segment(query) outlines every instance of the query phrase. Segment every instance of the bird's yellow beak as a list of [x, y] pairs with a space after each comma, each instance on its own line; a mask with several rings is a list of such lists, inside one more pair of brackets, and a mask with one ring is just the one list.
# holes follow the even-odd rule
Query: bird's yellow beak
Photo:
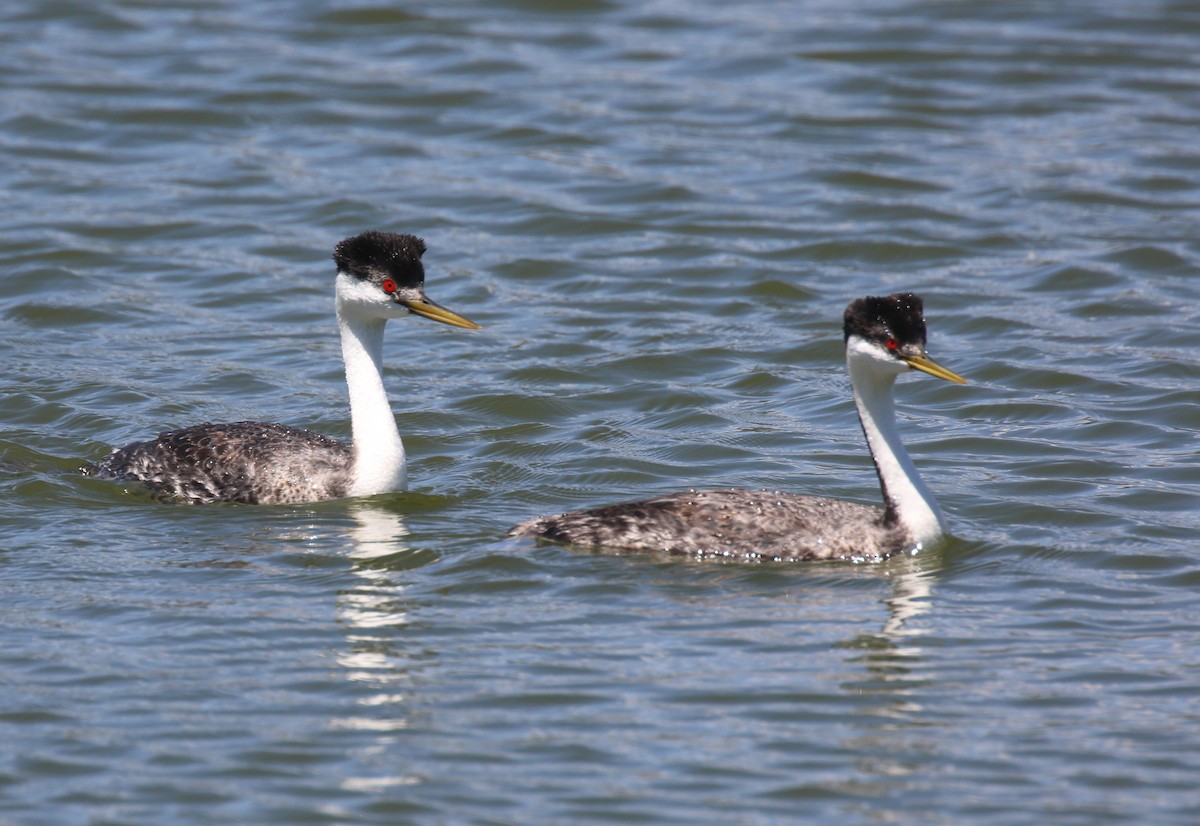
[[416, 299], [403, 299], [398, 302], [406, 307], [410, 312], [429, 319], [457, 327], [469, 329], [482, 329], [481, 326], [445, 308], [426, 298]]
[[938, 378], [957, 383], [966, 384], [967, 380], [924, 355], [904, 357], [902, 358], [910, 367], [927, 373]]

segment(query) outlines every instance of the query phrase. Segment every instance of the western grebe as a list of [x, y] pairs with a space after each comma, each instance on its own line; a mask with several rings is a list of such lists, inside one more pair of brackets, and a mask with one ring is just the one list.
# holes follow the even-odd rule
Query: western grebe
[[878, 473], [884, 501], [882, 508], [819, 497], [746, 490], [693, 490], [526, 521], [513, 528], [509, 535], [533, 537], [570, 544], [629, 551], [793, 561], [836, 558], [879, 559], [920, 548], [945, 532], [943, 515], [902, 445], [896, 426], [892, 391], [896, 376], [912, 368], [949, 381], [965, 384], [966, 380], [927, 357], [922, 298], [910, 293], [855, 299], [844, 311], [844, 330], [847, 366], [860, 421]]
[[113, 452], [90, 470], [101, 478], [138, 481], [156, 493], [194, 503], [237, 502], [256, 504], [297, 503], [402, 490], [406, 487], [406, 455], [382, 380], [382, 346], [386, 321], [412, 314], [470, 330], [480, 326], [429, 300], [424, 292], [423, 240], [412, 235], [370, 231], [338, 242], [332, 255], [336, 265], [335, 299], [349, 399], [352, 429], [351, 445], [308, 430], [261, 422], [207, 423], [160, 434], [156, 439], [134, 443]]

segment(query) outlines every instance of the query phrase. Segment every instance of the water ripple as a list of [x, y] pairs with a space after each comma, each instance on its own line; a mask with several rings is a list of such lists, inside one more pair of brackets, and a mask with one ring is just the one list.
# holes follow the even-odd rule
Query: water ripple
[[[179, 822], [728, 822], [886, 820], [1194, 823], [1197, 813], [1194, 712], [1197, 456], [1198, 81], [1196, 12], [1185, 2], [1048, 7], [874, 2], [859, 6], [512, 0], [484, 5], [9, 3], [0, 14], [5, 277], [0, 278], [0, 534], [4, 686], [0, 717], [13, 758], [0, 767], [0, 820], [15, 823]], [[884, 565], [745, 566], [583, 553], [503, 539], [506, 527], [535, 513], [701, 484], [763, 486], [872, 501], [879, 496], [841, 365], [840, 313], [850, 297], [906, 288], [926, 295], [931, 353], [971, 380], [964, 388], [910, 376], [898, 384], [901, 429], [953, 527], [945, 546]], [[385, 377], [412, 461], [413, 493], [295, 508], [179, 508], [73, 472], [116, 444], [194, 421], [263, 418], [349, 435], [330, 293], [332, 244], [369, 226], [422, 233], [431, 295], [486, 325], [479, 335], [395, 323], [385, 346]]]

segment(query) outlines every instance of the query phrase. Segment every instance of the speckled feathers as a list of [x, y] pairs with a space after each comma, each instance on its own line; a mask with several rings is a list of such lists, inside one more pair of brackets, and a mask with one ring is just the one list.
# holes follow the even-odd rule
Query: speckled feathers
[[[530, 520], [514, 527], [509, 535], [533, 537], [575, 545], [643, 553], [750, 561], [803, 561], [823, 559], [880, 559], [912, 549], [908, 535], [880, 508], [828, 498], [805, 496], [762, 490], [693, 490]], [[863, 545], [865, 531], [870, 531], [870, 547]]]
[[140, 482], [161, 497], [191, 502], [298, 503], [403, 490], [406, 482], [404, 448], [385, 392], [381, 373], [384, 324], [409, 313], [459, 327], [475, 329], [479, 326], [430, 301], [424, 293], [423, 239], [409, 234], [368, 231], [338, 242], [332, 255], [338, 271], [334, 293], [350, 400], [353, 446], [304, 429], [262, 422], [199, 425], [160, 434], [158, 438], [124, 446], [89, 469], [100, 477]]
[[238, 422], [222, 424], [202, 424], [159, 434], [158, 438], [128, 445], [98, 462], [93, 471], [97, 477], [140, 482], [159, 496], [199, 504], [238, 502], [250, 504], [298, 503], [346, 496], [351, 480], [351, 448], [338, 440], [304, 429], [264, 422]]
[[[517, 525], [509, 534], [610, 550], [727, 558], [792, 561], [822, 559], [881, 559], [913, 550], [940, 536], [944, 529], [935, 501], [923, 486], [896, 433], [892, 393], [894, 379], [906, 365], [952, 381], [958, 378], [924, 356], [926, 333], [922, 300], [912, 293], [901, 293], [883, 297], [870, 296], [852, 301], [843, 312], [848, 365], [860, 419], [878, 471], [885, 507], [881, 508], [823, 497], [741, 490], [687, 491], [530, 520]], [[894, 497], [889, 485], [900, 491]]]

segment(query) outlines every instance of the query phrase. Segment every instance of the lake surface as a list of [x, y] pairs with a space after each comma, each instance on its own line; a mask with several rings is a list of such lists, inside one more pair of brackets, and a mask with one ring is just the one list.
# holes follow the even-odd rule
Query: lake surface
[[[1200, 10], [1194, 3], [696, 2], [588, 0], [437, 4], [13, 1], [0, 10], [0, 254], [0, 824], [481, 824], [646, 823], [1192, 824], [1200, 821], [1200, 48]], [[842, 367], [841, 311], [851, 298], [906, 288], [925, 296], [932, 356], [971, 380], [960, 387], [915, 374], [897, 383], [901, 430], [954, 532], [942, 546], [880, 564], [731, 564], [604, 555], [504, 538], [509, 525], [534, 515], [695, 486], [767, 487], [874, 502], [879, 496]], [[180, 507], [74, 472], [119, 444], [196, 422], [265, 419], [350, 436], [332, 302], [332, 245], [369, 227], [423, 235], [430, 296], [484, 325], [478, 334], [412, 319], [388, 329], [386, 381], [411, 459], [409, 494], [297, 507]]]

